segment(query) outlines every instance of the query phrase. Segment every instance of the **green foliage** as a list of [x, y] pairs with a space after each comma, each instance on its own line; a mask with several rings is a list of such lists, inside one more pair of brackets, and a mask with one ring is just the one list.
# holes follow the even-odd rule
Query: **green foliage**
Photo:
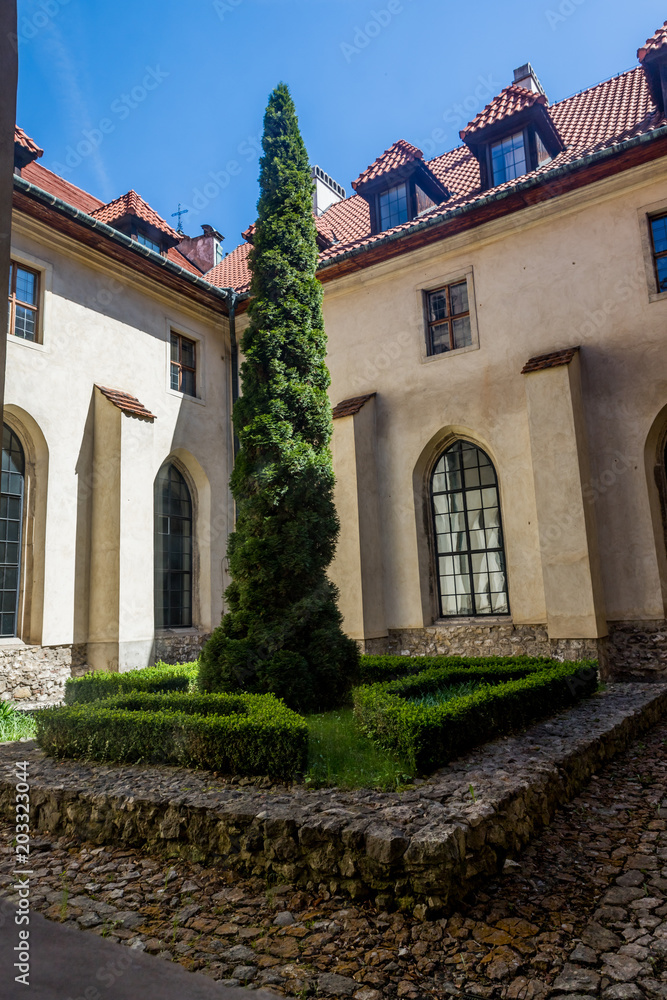
[[67, 679], [65, 691], [65, 704], [70, 705], [79, 702], [90, 702], [109, 697], [125, 691], [165, 692], [172, 691], [187, 691], [196, 679], [198, 671], [198, 662], [171, 665], [159, 661], [154, 666], [122, 673], [102, 671], [88, 673], [80, 677]]
[[301, 712], [330, 708], [342, 703], [357, 672], [357, 645], [343, 634], [335, 587], [325, 575], [334, 553], [339, 527], [333, 496], [334, 477], [329, 446], [332, 428], [321, 288], [316, 278], [317, 251], [309, 161], [289, 90], [281, 83], [271, 94], [264, 121], [258, 217], [250, 259], [252, 271], [250, 322], [241, 343], [243, 395], [235, 403], [233, 419], [240, 446], [231, 481], [237, 512], [236, 530], [229, 539], [228, 556], [233, 581], [226, 593], [229, 611], [202, 652], [199, 684], [202, 690], [273, 692]]
[[463, 697], [470, 694], [480, 686], [480, 682], [469, 681], [456, 684], [446, 685], [435, 690], [429, 690], [413, 696], [409, 699], [414, 704], [429, 706], [435, 706], [440, 705], [455, 698]]
[[365, 655], [360, 657], [360, 674], [362, 683], [371, 683], [388, 680], [411, 674], [420, 673], [427, 669], [436, 669], [452, 667], [460, 667], [465, 674], [470, 667], [498, 668], [514, 676], [523, 676], [524, 669], [536, 670], [560, 662], [552, 658], [520, 656], [506, 657], [418, 656], [382, 655]]
[[364, 731], [386, 748], [403, 755], [421, 772], [431, 771], [471, 748], [512, 730], [524, 727], [539, 718], [575, 704], [577, 700], [595, 692], [597, 684], [596, 664], [593, 660], [546, 665], [540, 670], [524, 668], [524, 677], [502, 680], [499, 667], [472, 667], [466, 672], [480, 682], [486, 680], [471, 694], [434, 705], [416, 704], [410, 700], [438, 690], [447, 682], [454, 683], [463, 671], [453, 667], [430, 670], [388, 682], [362, 686], [354, 690], [355, 714]]
[[128, 763], [158, 763], [209, 769], [227, 774], [262, 775], [290, 779], [301, 773], [306, 766], [308, 733], [306, 721], [271, 695], [200, 695], [175, 692], [164, 694], [135, 690], [99, 701], [43, 710], [37, 717], [37, 743], [52, 757]]
[[359, 788], [376, 788], [384, 790], [394, 790], [411, 780], [412, 773], [408, 761], [391, 751], [382, 748], [361, 730], [354, 717], [352, 709], [345, 708], [328, 713], [307, 716], [309, 735], [308, 765], [304, 782], [312, 787], [331, 786], [348, 789]]
[[35, 725], [34, 718], [29, 714], [22, 712], [14, 705], [7, 701], [0, 701], [0, 742], [7, 742], [16, 741], [25, 738], [32, 738], [35, 733]]

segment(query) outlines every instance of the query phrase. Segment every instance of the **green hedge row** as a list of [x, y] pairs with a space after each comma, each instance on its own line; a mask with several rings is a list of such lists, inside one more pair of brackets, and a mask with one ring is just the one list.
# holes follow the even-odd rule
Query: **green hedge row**
[[288, 780], [301, 773], [306, 767], [308, 734], [306, 721], [271, 695], [201, 695], [176, 692], [164, 694], [139, 691], [125, 693], [93, 703], [81, 703], [42, 711], [36, 715], [37, 744], [52, 757], [128, 763], [159, 763], [201, 768], [237, 775], [267, 775]]
[[363, 683], [368, 684], [419, 673], [426, 669], [442, 669], [452, 667], [485, 667], [489, 668], [502, 667], [509, 671], [525, 671], [516, 675], [522, 677], [526, 671], [541, 669], [560, 662], [552, 658], [520, 656], [509, 657], [417, 656], [385, 655], [362, 655], [360, 659], [360, 675]]
[[[366, 733], [384, 747], [405, 755], [416, 769], [422, 772], [432, 771], [469, 749], [574, 704], [578, 700], [593, 693], [597, 686], [597, 664], [592, 660], [544, 665], [539, 671], [523, 666], [524, 676], [507, 680], [500, 666], [434, 669], [389, 682], [360, 686], [353, 692], [356, 717]], [[407, 700], [462, 681], [478, 679], [482, 685], [472, 693], [437, 705], [420, 705]]]
[[166, 692], [173, 691], [186, 691], [196, 682], [198, 666], [197, 662], [172, 665], [159, 662], [153, 666], [121, 673], [104, 671], [88, 673], [80, 677], [67, 679], [65, 690], [65, 704], [70, 705], [80, 702], [92, 702], [127, 691]]

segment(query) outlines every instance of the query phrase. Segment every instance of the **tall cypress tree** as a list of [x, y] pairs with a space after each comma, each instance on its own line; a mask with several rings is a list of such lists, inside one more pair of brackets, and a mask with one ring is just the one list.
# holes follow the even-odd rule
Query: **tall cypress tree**
[[250, 322], [240, 345], [245, 359], [241, 369], [243, 394], [234, 406], [233, 420], [240, 446], [230, 483], [237, 507], [236, 529], [229, 539], [228, 558], [233, 581], [225, 593], [229, 610], [203, 650], [200, 663], [200, 686], [207, 691], [272, 691], [303, 712], [340, 705], [357, 670], [357, 645], [343, 634], [336, 589], [325, 574], [334, 553], [339, 526], [333, 499], [334, 479], [329, 445], [332, 427], [321, 287], [316, 277], [317, 251], [309, 162], [289, 89], [281, 82], [270, 96], [264, 120], [257, 225], [249, 258], [252, 271]]

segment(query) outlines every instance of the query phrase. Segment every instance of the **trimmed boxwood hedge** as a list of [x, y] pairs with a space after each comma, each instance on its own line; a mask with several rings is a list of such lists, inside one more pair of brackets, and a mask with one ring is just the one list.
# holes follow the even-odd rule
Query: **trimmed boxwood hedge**
[[36, 715], [37, 743], [52, 757], [128, 763], [159, 763], [201, 768], [237, 775], [267, 775], [288, 780], [301, 773], [306, 767], [308, 733], [306, 721], [272, 695], [215, 695], [174, 692], [165, 694], [138, 691], [125, 693], [96, 702], [46, 709]]
[[121, 673], [104, 671], [90, 672], [80, 677], [67, 679], [65, 689], [65, 704], [70, 705], [80, 702], [91, 702], [127, 691], [167, 692], [172, 691], [187, 691], [196, 680], [198, 665], [197, 661], [188, 663], [171, 665], [159, 661], [153, 666]]
[[[499, 664], [464, 668], [452, 666], [428, 670], [391, 681], [358, 687], [354, 692], [355, 715], [365, 732], [385, 748], [405, 755], [416, 769], [423, 773], [433, 771], [464, 751], [572, 705], [578, 700], [593, 693], [597, 686], [597, 665], [595, 661], [552, 662], [538, 669], [528, 664], [523, 665]], [[482, 685], [472, 693], [435, 706], [412, 703], [407, 699], [430, 693], [464, 680], [479, 680]]]
[[[362, 682], [366, 684], [385, 681], [407, 675], [420, 673], [426, 669], [441, 669], [451, 667], [505, 667], [509, 670], [536, 670], [548, 665], [555, 665], [561, 662], [552, 658], [522, 656], [504, 657], [422, 656], [382, 655], [362, 655], [360, 659], [360, 674]], [[523, 672], [516, 675], [523, 676]]]

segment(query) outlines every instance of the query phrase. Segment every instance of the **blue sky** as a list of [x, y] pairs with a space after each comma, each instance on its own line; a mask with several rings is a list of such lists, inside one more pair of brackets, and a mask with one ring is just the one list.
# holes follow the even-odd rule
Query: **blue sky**
[[262, 118], [269, 91], [282, 79], [291, 87], [309, 156], [351, 193], [350, 182], [395, 139], [411, 140], [430, 157], [459, 144], [458, 130], [513, 77], [513, 68], [531, 60], [551, 101], [559, 100], [636, 64], [636, 49], [667, 17], [665, 0], [517, 0], [453, 3], [448, 0], [52, 0], [19, 0], [19, 83], [17, 121], [45, 150], [41, 163], [106, 201], [134, 188], [169, 222], [179, 202], [190, 209], [182, 223], [187, 234], [196, 235], [204, 222], [224, 233], [228, 252], [240, 241], [240, 232], [254, 219]]

